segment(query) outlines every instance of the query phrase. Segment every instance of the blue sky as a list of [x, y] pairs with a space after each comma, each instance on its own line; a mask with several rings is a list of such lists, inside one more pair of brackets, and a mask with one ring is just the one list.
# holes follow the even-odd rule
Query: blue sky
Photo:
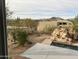
[[44, 18], [56, 17], [67, 18], [71, 18], [77, 15], [78, 13], [78, 0], [6, 0], [6, 4], [7, 3], [9, 4], [7, 5], [10, 9], [11, 11], [15, 11], [14, 12], [12, 16], [14, 18], [18, 17], [23, 18], [35, 18], [33, 19]]

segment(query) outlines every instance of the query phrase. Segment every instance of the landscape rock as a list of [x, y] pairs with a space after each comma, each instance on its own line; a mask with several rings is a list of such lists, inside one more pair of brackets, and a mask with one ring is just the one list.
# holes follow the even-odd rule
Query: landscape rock
[[54, 31], [53, 31], [51, 39], [54, 41], [63, 42], [71, 44], [73, 39], [72, 36], [73, 38], [73, 32], [72, 28], [70, 29], [65, 28], [61, 27], [56, 28]]

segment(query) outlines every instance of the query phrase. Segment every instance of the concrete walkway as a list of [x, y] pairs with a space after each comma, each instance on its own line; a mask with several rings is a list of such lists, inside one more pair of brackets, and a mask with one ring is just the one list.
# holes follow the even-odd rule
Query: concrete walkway
[[50, 45], [51, 44], [53, 40], [51, 39], [46, 39], [41, 43], [43, 44]]
[[60, 47], [53, 46], [42, 44], [37, 43], [37, 44], [32, 47], [23, 53], [22, 52], [21, 56], [26, 57], [28, 57], [30, 59], [60, 59], [58, 58], [63, 59], [78, 59], [78, 55], [77, 57], [78, 51], [73, 50], [64, 48], [60, 48]]

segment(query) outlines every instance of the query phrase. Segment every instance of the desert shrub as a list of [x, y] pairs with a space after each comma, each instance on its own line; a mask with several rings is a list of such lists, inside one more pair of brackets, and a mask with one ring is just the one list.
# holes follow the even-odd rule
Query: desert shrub
[[27, 35], [26, 31], [21, 30], [17, 30], [12, 32], [13, 36], [15, 42], [18, 42], [18, 44], [24, 46], [25, 43], [28, 42], [29, 42], [28, 39], [28, 33]]
[[56, 27], [50, 26], [46, 26], [43, 31], [44, 33], [51, 34], [55, 28]]
[[71, 19], [71, 21], [73, 24], [73, 28], [77, 33], [78, 31], [78, 16], [77, 16], [73, 19]]
[[21, 31], [17, 31], [17, 37], [16, 37], [19, 44], [20, 45], [24, 45], [27, 40], [27, 38], [25, 37], [29, 36], [25, 33], [27, 32]]

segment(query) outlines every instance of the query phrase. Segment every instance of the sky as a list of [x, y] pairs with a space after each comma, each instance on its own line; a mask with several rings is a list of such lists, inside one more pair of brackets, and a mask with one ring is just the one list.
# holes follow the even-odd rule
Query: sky
[[77, 16], [78, 12], [78, 0], [6, 0], [6, 6], [8, 6], [11, 12], [12, 10], [13, 12], [12, 18], [18, 18], [16, 17], [24, 18], [28, 18], [39, 19], [40, 17], [40, 19], [44, 18], [59, 17], [66, 19], [69, 18], [74, 18], [72, 17]]

